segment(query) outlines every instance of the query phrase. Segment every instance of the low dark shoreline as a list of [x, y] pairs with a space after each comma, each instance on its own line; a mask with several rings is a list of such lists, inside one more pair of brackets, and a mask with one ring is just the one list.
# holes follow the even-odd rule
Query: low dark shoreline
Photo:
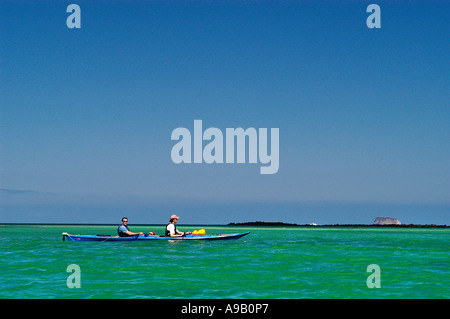
[[[364, 224], [327, 224], [321, 225], [301, 224], [278, 222], [272, 222], [257, 221], [253, 222], [248, 222], [236, 223], [232, 222], [227, 224], [183, 224], [182, 227], [197, 226], [223, 226], [254, 227], [305, 227], [318, 228], [322, 227], [326, 228], [335, 227], [350, 228], [348, 227], [359, 228], [450, 228], [450, 225], [443, 225], [427, 224], [423, 225], [419, 224], [404, 224], [398, 225], [394, 224], [386, 225]], [[42, 225], [46, 226], [50, 225], [59, 226], [112, 226], [116, 227], [118, 224], [89, 223], [0, 223], [0, 226], [14, 226], [37, 225]], [[133, 224], [133, 226], [151, 226], [162, 227], [166, 224]]]
[[322, 225], [300, 224], [277, 222], [270, 222], [257, 221], [253, 222], [235, 223], [230, 223], [225, 226], [265, 226], [272, 227], [276, 226], [281, 227], [344, 227], [365, 228], [369, 228], [367, 227], [374, 228], [450, 228], [450, 226], [445, 225], [425, 224], [427, 225], [415, 224], [403, 224], [399, 225], [393, 224], [384, 225], [366, 224], [334, 224]]

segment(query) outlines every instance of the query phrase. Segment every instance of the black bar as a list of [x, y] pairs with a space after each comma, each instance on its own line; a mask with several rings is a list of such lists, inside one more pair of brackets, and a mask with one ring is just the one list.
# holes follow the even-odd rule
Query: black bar
[[34, 313], [39, 310], [54, 314], [76, 316], [106, 316], [126, 313], [131, 316], [138, 315], [158, 316], [162, 315], [178, 318], [194, 317], [199, 318], [235, 318], [250, 317], [273, 318], [283, 314], [295, 314], [309, 317], [331, 315], [335, 316], [342, 315], [360, 318], [366, 316], [379, 314], [392, 316], [399, 315], [415, 315], [426, 309], [433, 309], [434, 314], [448, 306], [448, 300], [376, 299], [344, 299], [238, 299], [138, 299], [91, 299], [87, 300], [71, 299], [2, 299], [0, 303], [4, 308], [13, 310], [15, 315]]

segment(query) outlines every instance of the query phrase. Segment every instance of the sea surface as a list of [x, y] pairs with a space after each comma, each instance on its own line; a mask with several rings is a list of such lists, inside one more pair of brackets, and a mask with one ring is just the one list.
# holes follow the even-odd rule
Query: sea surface
[[[292, 227], [268, 227], [184, 226], [180, 224], [178, 228], [184, 231], [204, 228], [207, 234], [232, 233], [250, 231], [249, 235], [237, 240], [221, 241], [157, 241], [145, 242], [63, 242], [61, 232], [75, 234], [115, 234], [118, 226], [80, 225], [0, 225], [0, 298], [225, 298], [241, 299], [250, 298], [450, 298], [450, 229], [350, 228]], [[66, 281], [73, 272], [67, 272], [67, 267], [72, 264], [78, 265], [80, 270], [79, 283], [81, 288], [69, 288]], [[129, 225], [132, 231], [153, 231], [162, 235], [164, 226], [138, 226]], [[366, 270], [372, 264], [378, 265], [380, 288], [369, 288], [367, 281], [374, 283], [376, 274]]]

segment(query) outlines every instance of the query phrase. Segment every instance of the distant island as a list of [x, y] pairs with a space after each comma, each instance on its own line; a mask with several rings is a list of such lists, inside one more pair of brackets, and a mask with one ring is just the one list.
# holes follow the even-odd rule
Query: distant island
[[246, 222], [236, 223], [232, 222], [226, 225], [229, 226], [267, 226], [271, 227], [275, 226], [282, 227], [373, 227], [377, 228], [381, 227], [381, 228], [385, 227], [404, 228], [450, 228], [450, 226], [444, 225], [427, 224], [423, 225], [419, 224], [362, 224], [335, 224], [319, 225], [314, 223], [308, 224], [301, 224], [278, 222], [255, 221], [253, 222]]
[[374, 222], [375, 225], [401, 225], [401, 223], [397, 218], [389, 217], [377, 217]]

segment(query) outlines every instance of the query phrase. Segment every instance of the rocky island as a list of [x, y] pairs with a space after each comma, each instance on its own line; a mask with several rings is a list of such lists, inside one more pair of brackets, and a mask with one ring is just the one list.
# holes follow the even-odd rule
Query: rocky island
[[375, 225], [401, 225], [401, 223], [397, 218], [387, 217], [377, 217], [374, 222]]

